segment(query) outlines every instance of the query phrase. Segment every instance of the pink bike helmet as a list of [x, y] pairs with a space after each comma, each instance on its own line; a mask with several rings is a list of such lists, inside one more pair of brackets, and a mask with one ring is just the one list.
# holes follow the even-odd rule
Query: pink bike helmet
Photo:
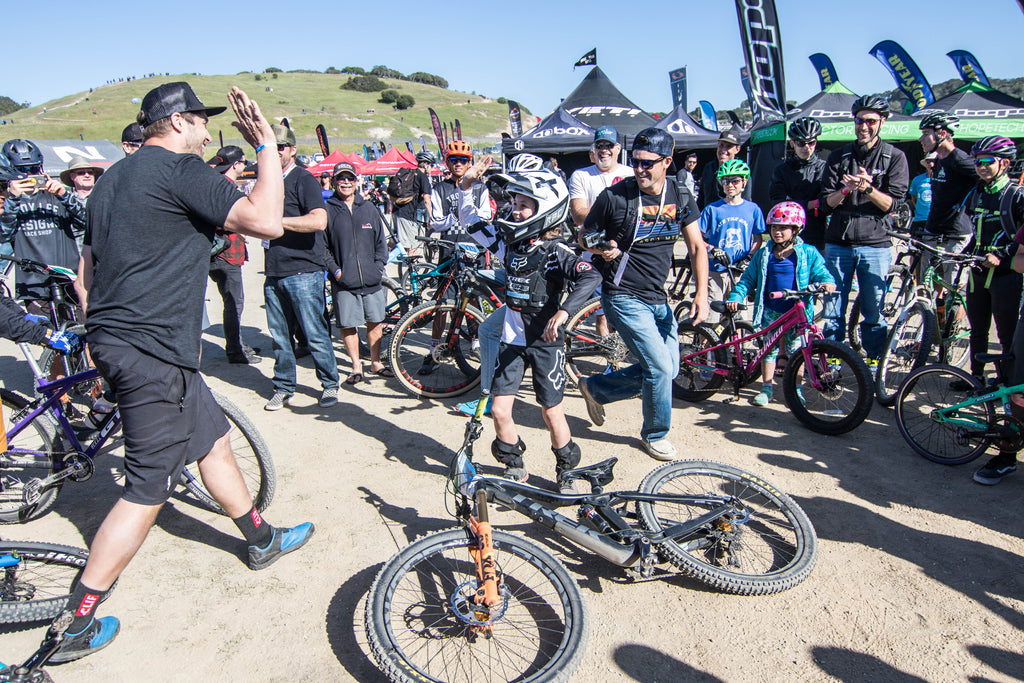
[[805, 225], [806, 221], [806, 216], [804, 208], [798, 203], [793, 201], [784, 201], [774, 206], [769, 212], [766, 220], [767, 226], [778, 224], [795, 226], [795, 232], [799, 232]]

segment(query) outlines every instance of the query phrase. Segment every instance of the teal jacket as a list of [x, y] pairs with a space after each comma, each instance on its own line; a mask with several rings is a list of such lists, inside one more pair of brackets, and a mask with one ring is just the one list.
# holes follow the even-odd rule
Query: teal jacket
[[[754, 301], [753, 324], [756, 330], [761, 327], [764, 308], [764, 289], [767, 277], [768, 255], [775, 244], [769, 239], [753, 256], [748, 266], [726, 300], [730, 302], [742, 302], [752, 294]], [[803, 242], [799, 236], [795, 239], [794, 249], [797, 256], [795, 289], [802, 289], [812, 284], [835, 284], [835, 280], [826, 268], [824, 258], [816, 248]], [[807, 297], [805, 301], [809, 318], [814, 318], [813, 297]]]

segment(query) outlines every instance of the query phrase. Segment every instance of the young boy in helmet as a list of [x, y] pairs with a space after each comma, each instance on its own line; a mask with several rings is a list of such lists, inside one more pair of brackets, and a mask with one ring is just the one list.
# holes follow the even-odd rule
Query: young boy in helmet
[[[816, 248], [803, 242], [799, 235], [806, 222], [805, 210], [798, 202], [786, 201], [775, 205], [769, 213], [767, 221], [771, 242], [754, 254], [749, 265], [727, 299], [727, 308], [735, 313], [739, 308], [739, 304], [752, 293], [754, 302], [753, 325], [759, 329], [769, 326], [794, 306], [796, 302], [790, 299], [771, 299], [771, 292], [789, 289], [802, 289], [814, 284], [821, 284], [827, 292], [835, 291], [835, 282], [827, 268], [823, 257]], [[779, 345], [767, 354], [762, 362], [762, 388], [752, 401], [757, 405], [764, 406], [771, 401], [773, 394], [773, 381]], [[799, 348], [799, 338], [791, 331], [786, 333], [783, 340], [787, 353], [792, 354]], [[807, 300], [808, 316], [813, 318], [813, 302]]]
[[[728, 293], [731, 282], [727, 276], [728, 266], [746, 257], [760, 247], [765, 227], [764, 216], [758, 205], [743, 198], [743, 193], [749, 181], [750, 171], [746, 163], [738, 159], [730, 159], [721, 164], [716, 175], [722, 190], [723, 198], [708, 204], [701, 213], [700, 228], [712, 256], [709, 260], [709, 301], [722, 300]], [[719, 321], [718, 313], [710, 313], [708, 321], [713, 324]]]
[[[491, 390], [494, 399], [491, 408], [496, 434], [491, 453], [506, 467], [504, 477], [523, 482], [528, 475], [523, 458], [525, 444], [518, 435], [512, 416], [512, 409], [527, 366], [531, 367], [535, 394], [550, 433], [551, 445], [556, 461], [556, 476], [560, 490], [568, 492], [573, 488], [572, 481], [563, 478], [562, 474], [580, 463], [580, 449], [573, 440], [562, 407], [565, 379], [565, 347], [563, 326], [572, 311], [577, 310], [593, 293], [601, 281], [601, 275], [560, 239], [569, 209], [568, 189], [560, 177], [550, 171], [532, 171], [496, 177], [512, 200], [511, 212], [495, 224], [506, 246], [506, 310], [501, 344]], [[562, 298], [569, 284], [573, 289]]]

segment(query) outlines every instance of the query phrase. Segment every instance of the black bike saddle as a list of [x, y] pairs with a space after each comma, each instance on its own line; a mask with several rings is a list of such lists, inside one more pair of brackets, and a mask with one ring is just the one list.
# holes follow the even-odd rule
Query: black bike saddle
[[618, 459], [615, 456], [598, 463], [565, 471], [561, 476], [570, 479], [582, 479], [591, 482], [593, 485], [602, 487], [613, 481], [614, 477], [612, 470]]

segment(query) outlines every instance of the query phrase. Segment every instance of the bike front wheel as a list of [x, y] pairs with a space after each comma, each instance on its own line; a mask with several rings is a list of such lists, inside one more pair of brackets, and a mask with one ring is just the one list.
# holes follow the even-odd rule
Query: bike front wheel
[[[478, 329], [484, 318], [482, 313], [470, 306], [463, 310], [457, 305], [429, 302], [411, 310], [397, 325], [392, 335], [390, 353], [390, 362], [393, 373], [405, 389], [414, 395], [426, 397], [451, 397], [467, 392], [480, 382], [479, 355], [477, 343]], [[433, 368], [427, 361], [428, 356], [434, 360]], [[436, 336], [437, 343], [431, 343]]]
[[[213, 391], [214, 397], [229, 422], [230, 428], [228, 433], [232, 452], [255, 508], [261, 512], [267, 509], [272, 501], [276, 487], [276, 472], [270, 451], [264, 439], [250, 419], [234, 404]], [[226, 514], [202, 482], [197, 463], [190, 463], [182, 471], [181, 482], [185, 489], [206, 508], [222, 514]]]
[[20, 541], [0, 541], [0, 623], [20, 623], [50, 620], [57, 616], [66, 605], [72, 588], [86, 563], [89, 554], [86, 550], [56, 544]]
[[[62, 469], [61, 455], [56, 446], [62, 443], [57, 435], [56, 426], [49, 416], [44, 413], [38, 416], [17, 435], [8, 438], [8, 450], [0, 456], [0, 523], [23, 523], [42, 516], [52, 507], [63, 484], [63, 479], [43, 488], [41, 481]], [[26, 413], [30, 401], [14, 392], [0, 388], [0, 400], [3, 406], [3, 429], [8, 435], [14, 424]]]
[[790, 357], [783, 378], [784, 401], [796, 417], [811, 430], [827, 435], [838, 435], [854, 429], [864, 421], [871, 410], [874, 394], [870, 372], [863, 360], [845, 344], [815, 338], [809, 351], [811, 367], [806, 368], [807, 350], [802, 348]]
[[601, 306], [601, 300], [596, 298], [584, 304], [582, 308], [569, 318], [565, 326], [566, 362], [567, 376], [578, 386], [580, 377], [602, 374], [608, 371], [614, 371], [636, 362], [618, 333], [614, 331], [603, 337], [598, 335], [596, 324]]
[[578, 585], [556, 558], [527, 540], [499, 530], [493, 531], [494, 556], [498, 570], [500, 605], [492, 609], [489, 638], [474, 624], [473, 597], [479, 584], [476, 565], [470, 553], [478, 541], [467, 529], [453, 529], [426, 535], [405, 548], [385, 564], [371, 586], [366, 603], [365, 627], [371, 651], [380, 669], [393, 681], [556, 681], [567, 681], [582, 659], [589, 626]]
[[949, 365], [930, 365], [912, 372], [901, 386], [896, 396], [895, 413], [897, 427], [908, 444], [919, 455], [939, 464], [956, 465], [970, 462], [982, 454], [994, 441], [984, 434], [990, 433], [996, 415], [992, 401], [962, 406], [953, 411], [944, 410], [969, 400], [982, 389], [982, 384], [968, 372]]
[[[814, 528], [804, 512], [791, 498], [760, 478], [734, 467], [710, 461], [678, 461], [663, 466], [647, 474], [638, 492], [665, 497], [653, 502], [638, 502], [638, 513], [644, 527], [653, 532], [661, 532], [689, 522], [723, 506], [727, 508], [718, 518], [659, 545], [658, 553], [686, 574], [725, 592], [746, 595], [760, 595], [780, 592], [798, 584], [810, 574], [816, 561], [817, 540]], [[708, 503], [708, 496], [720, 497], [721, 503]]]
[[970, 324], [962, 305], [955, 304], [947, 307], [941, 338], [941, 345], [939, 351], [939, 363], [945, 364], [961, 368], [965, 366], [970, 357]]
[[678, 327], [680, 362], [679, 372], [674, 380], [672, 389], [674, 397], [693, 402], [699, 402], [711, 396], [724, 383], [724, 377], [716, 373], [716, 369], [724, 367], [727, 361], [725, 349], [716, 348], [721, 342], [713, 330], [705, 324], [693, 325], [689, 323], [680, 323]]
[[900, 385], [911, 371], [926, 364], [931, 350], [936, 327], [935, 314], [924, 304], [918, 301], [903, 315], [895, 323], [890, 330], [885, 350], [879, 360], [875, 380], [875, 392], [878, 403], [889, 408], [895, 403], [896, 395]]

